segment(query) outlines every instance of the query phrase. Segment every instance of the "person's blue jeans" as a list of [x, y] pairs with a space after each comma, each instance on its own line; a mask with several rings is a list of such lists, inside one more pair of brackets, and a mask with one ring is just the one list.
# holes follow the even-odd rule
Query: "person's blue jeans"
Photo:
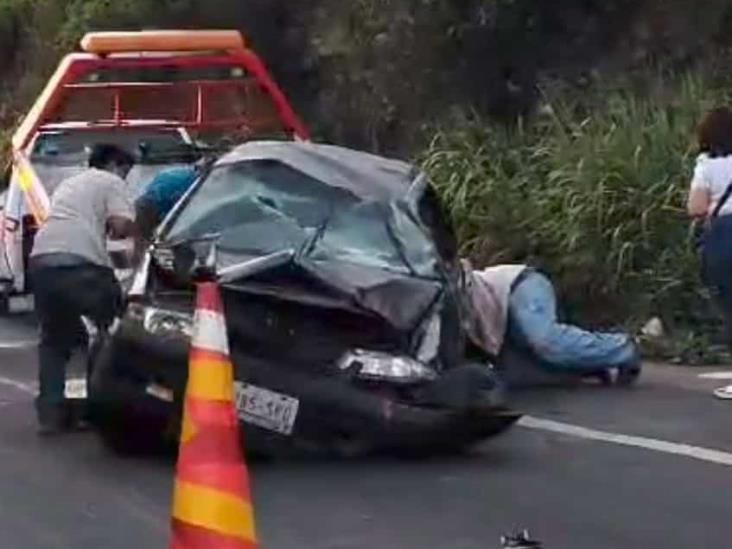
[[732, 346], [732, 280], [730, 274], [732, 270], [732, 215], [726, 215], [713, 219], [704, 234], [702, 250], [703, 279], [711, 289], [724, 316], [728, 338], [728, 344]]
[[589, 372], [604, 368], [632, 366], [637, 358], [635, 344], [629, 336], [624, 334], [593, 332], [559, 322], [557, 315], [557, 307], [555, 290], [550, 280], [538, 272], [529, 270], [519, 282], [510, 295], [509, 308], [510, 332], [515, 343], [530, 350], [545, 367], [567, 371]]

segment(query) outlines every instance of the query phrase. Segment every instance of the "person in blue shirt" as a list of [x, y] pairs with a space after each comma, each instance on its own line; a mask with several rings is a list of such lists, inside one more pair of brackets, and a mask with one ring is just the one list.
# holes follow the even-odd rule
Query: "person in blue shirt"
[[150, 182], [136, 202], [136, 219], [142, 238], [149, 241], [155, 229], [198, 178], [200, 171], [196, 165], [192, 166], [169, 168], [158, 173], [154, 179]]

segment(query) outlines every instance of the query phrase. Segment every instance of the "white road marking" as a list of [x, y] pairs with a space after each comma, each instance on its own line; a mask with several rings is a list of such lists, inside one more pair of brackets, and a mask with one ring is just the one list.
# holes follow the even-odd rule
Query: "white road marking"
[[716, 380], [732, 380], [732, 371], [717, 371], [719, 372], [714, 372], [699, 374], [699, 378], [703, 379]]
[[10, 341], [0, 341], [0, 350], [7, 350], [24, 349], [34, 347], [38, 345], [38, 339], [26, 339], [28, 340]]
[[522, 427], [535, 430], [551, 432], [589, 440], [605, 442], [686, 457], [702, 461], [728, 466], [732, 466], [732, 453], [674, 442], [597, 430], [571, 424], [528, 416], [524, 416], [518, 423]]
[[28, 383], [12, 379], [13, 378], [4, 377], [0, 376], [0, 385], [4, 385], [15, 389], [32, 396], [37, 396], [37, 388], [36, 384]]

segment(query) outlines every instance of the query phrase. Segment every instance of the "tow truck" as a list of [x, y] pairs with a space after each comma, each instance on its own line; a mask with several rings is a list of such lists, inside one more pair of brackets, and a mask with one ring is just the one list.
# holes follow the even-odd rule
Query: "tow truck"
[[25, 272], [35, 233], [48, 216], [52, 192], [61, 181], [85, 168], [89, 150], [95, 142], [118, 143], [137, 155], [138, 164], [128, 178], [132, 197], [163, 168], [197, 161], [201, 147], [217, 150], [254, 138], [277, 138], [307, 140], [310, 134], [257, 54], [251, 49], [240, 32], [231, 30], [92, 32], [82, 38], [79, 51], [66, 55], [12, 137], [12, 163], [8, 186], [0, 200], [0, 311], [19, 312], [33, 307]]

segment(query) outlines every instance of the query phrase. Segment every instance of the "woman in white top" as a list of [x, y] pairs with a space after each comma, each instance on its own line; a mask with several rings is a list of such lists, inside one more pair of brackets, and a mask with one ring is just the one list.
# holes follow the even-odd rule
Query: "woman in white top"
[[[730, 345], [732, 343], [732, 110], [726, 107], [718, 107], [707, 113], [698, 126], [698, 137], [701, 153], [698, 157], [688, 199], [687, 208], [690, 215], [705, 222], [705, 228], [702, 243], [702, 258], [704, 279], [714, 292], [726, 321]], [[715, 395], [721, 398], [732, 399], [732, 385], [715, 390]]]
[[[725, 192], [732, 182], [732, 110], [722, 107], [711, 110], [698, 126], [698, 136], [700, 148], [700, 154], [697, 159], [688, 200], [688, 210], [690, 215], [696, 218], [709, 218]], [[727, 200], [718, 215], [724, 215], [732, 213], [732, 201]]]

